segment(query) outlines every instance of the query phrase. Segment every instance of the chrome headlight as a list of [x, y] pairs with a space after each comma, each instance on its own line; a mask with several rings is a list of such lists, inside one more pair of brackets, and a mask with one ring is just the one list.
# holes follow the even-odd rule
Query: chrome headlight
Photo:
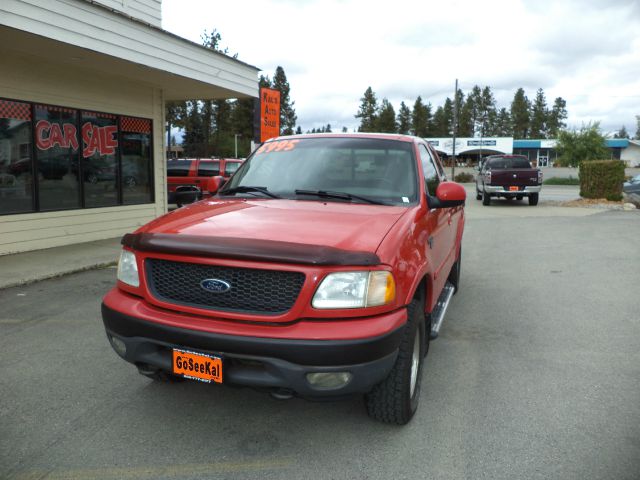
[[320, 284], [312, 300], [312, 307], [320, 309], [344, 309], [370, 307], [388, 304], [395, 300], [395, 283], [392, 273], [385, 271], [363, 271], [359, 272], [338, 272], [329, 274]]
[[135, 287], [139, 287], [140, 284], [136, 258], [133, 252], [126, 250], [122, 250], [118, 264], [117, 277], [122, 282]]

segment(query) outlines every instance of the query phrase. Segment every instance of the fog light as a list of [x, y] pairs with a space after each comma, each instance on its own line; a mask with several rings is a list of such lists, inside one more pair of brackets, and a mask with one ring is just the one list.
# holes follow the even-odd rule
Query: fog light
[[315, 373], [308, 373], [306, 376], [307, 381], [315, 388], [326, 389], [334, 389], [342, 387], [349, 383], [352, 378], [352, 374], [348, 372], [319, 372]]
[[113, 336], [109, 335], [109, 340], [111, 344], [114, 349], [120, 356], [124, 357], [126, 353], [126, 346], [125, 342], [118, 338]]

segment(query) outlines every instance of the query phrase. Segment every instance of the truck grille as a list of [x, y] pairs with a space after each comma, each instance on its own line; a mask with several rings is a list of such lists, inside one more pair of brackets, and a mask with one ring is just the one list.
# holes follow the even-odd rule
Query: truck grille
[[[281, 314], [291, 309], [299, 294], [306, 276], [300, 272], [281, 271], [215, 266], [169, 261], [157, 259], [147, 259], [145, 263], [148, 285], [153, 295], [158, 299], [169, 303], [207, 309], [272, 315]], [[225, 282], [231, 287], [225, 293], [214, 293], [203, 288], [200, 283], [207, 279], [213, 279]]]

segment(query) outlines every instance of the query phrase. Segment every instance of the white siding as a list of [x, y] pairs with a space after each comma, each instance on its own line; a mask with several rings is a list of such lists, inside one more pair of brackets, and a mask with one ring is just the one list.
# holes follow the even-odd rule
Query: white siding
[[94, 1], [90, 0], [85, 0], [91, 3], [96, 3], [101, 4], [108, 8], [117, 10], [132, 17], [160, 28], [161, 26], [161, 0], [98, 0]]
[[0, 60], [0, 95], [8, 98], [150, 118], [153, 120], [153, 136], [155, 195], [155, 204], [11, 215], [0, 216], [0, 255], [69, 244], [116, 237], [131, 231], [166, 212], [166, 165], [163, 154], [164, 124], [162, 91], [145, 85], [128, 82], [117, 76], [94, 76], [91, 71], [53, 63], [40, 63], [37, 68], [38, 74], [34, 75], [35, 67], [28, 59], [16, 54], [6, 53]]
[[[132, 21], [128, 18], [83, 0], [49, 0], [45, 2], [38, 0], [1, 0], [0, 5], [0, 24], [94, 52], [125, 60], [137, 65], [152, 68], [163, 75], [156, 75], [152, 72], [143, 72], [147, 81], [155, 83], [171, 95], [174, 81], [166, 72], [217, 89], [212, 95], [194, 98], [230, 98], [240, 96], [257, 96], [258, 90], [257, 75], [258, 69], [222, 54], [217, 53], [164, 31]], [[176, 95], [184, 95], [185, 91], [178, 91]], [[100, 62], [96, 62], [96, 68], [100, 68]], [[91, 58], [90, 52], [86, 57]]]

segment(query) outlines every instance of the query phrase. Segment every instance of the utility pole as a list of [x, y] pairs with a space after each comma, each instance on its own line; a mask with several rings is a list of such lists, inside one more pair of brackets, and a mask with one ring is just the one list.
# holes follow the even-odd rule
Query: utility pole
[[235, 157], [237, 160], [238, 156], [238, 137], [242, 135], [240, 134], [234, 134], [235, 152]]
[[455, 177], [456, 152], [456, 141], [457, 119], [458, 106], [457, 103], [458, 79], [455, 80], [454, 101], [453, 123], [452, 130], [453, 135], [452, 156], [452, 160], [451, 181], [454, 181]]

